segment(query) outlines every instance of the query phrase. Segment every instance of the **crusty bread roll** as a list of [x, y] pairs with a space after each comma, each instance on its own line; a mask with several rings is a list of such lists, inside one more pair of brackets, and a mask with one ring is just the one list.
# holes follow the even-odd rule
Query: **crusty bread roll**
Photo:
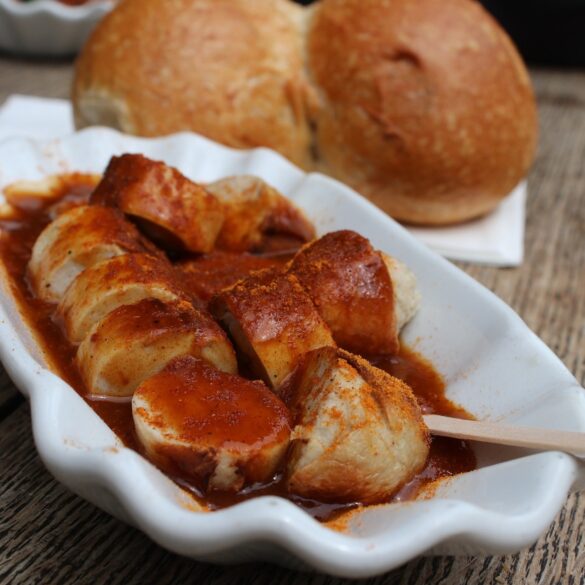
[[471, 219], [490, 211], [522, 179], [533, 159], [537, 135], [536, 112], [530, 81], [519, 55], [505, 33], [475, 0], [321, 0], [307, 9], [286, 0], [123, 0], [96, 30], [78, 60], [73, 91], [76, 125], [81, 127], [93, 124], [111, 125], [128, 133], [151, 136], [189, 129], [233, 147], [270, 146], [307, 170], [317, 169], [345, 181], [398, 220], [419, 224], [442, 225]]
[[327, 171], [358, 190], [393, 217], [409, 222], [440, 225], [470, 219], [489, 212], [523, 177], [533, 160], [536, 142], [536, 111], [529, 77], [520, 58], [506, 34], [476, 1], [462, 0], [324, 0], [316, 8], [308, 39], [309, 64], [322, 98], [318, 121], [318, 147]]
[[124, 0], [102, 21], [82, 52], [77, 64], [73, 91], [76, 125], [80, 127], [97, 124], [111, 126], [132, 134], [155, 136], [186, 130], [192, 130], [232, 147], [243, 148], [266, 146], [277, 150], [302, 167], [308, 165], [310, 136], [307, 118], [304, 111], [306, 86], [301, 44], [302, 7], [285, 0]]

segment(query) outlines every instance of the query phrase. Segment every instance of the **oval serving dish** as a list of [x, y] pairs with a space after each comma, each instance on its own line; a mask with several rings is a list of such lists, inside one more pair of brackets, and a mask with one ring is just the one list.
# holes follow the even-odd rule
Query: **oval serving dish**
[[[500, 447], [477, 447], [478, 470], [443, 481], [428, 499], [370, 507], [351, 518], [343, 534], [318, 523], [291, 502], [272, 496], [260, 497], [217, 512], [198, 512], [187, 494], [134, 451], [124, 448], [112, 432], [68, 385], [45, 367], [44, 354], [23, 322], [5, 280], [0, 279], [0, 358], [15, 383], [30, 400], [35, 440], [40, 456], [53, 475], [77, 494], [119, 518], [137, 526], [162, 546], [195, 559], [225, 563], [262, 559], [297, 568], [309, 567], [343, 577], [367, 577], [387, 571], [420, 554], [481, 554], [516, 551], [533, 543], [547, 528], [561, 508], [570, 490], [579, 488], [585, 478], [581, 461], [559, 452], [535, 453]], [[306, 174], [267, 148], [237, 152], [193, 134], [181, 134], [159, 139], [129, 137], [111, 130], [94, 128], [48, 143], [15, 138], [0, 143], [0, 189], [17, 180], [73, 171], [101, 173], [112, 155], [135, 151], [176, 166], [191, 179], [205, 182], [240, 173], [259, 175], [293, 200], [315, 222], [319, 234], [338, 229], [355, 229], [370, 239], [374, 246], [401, 259], [415, 272], [422, 295], [422, 309], [402, 334], [406, 343], [430, 359], [447, 381], [447, 396], [479, 418], [530, 426], [585, 431], [585, 392], [556, 356], [537, 338], [508, 306], [464, 273], [416, 241], [403, 228], [349, 188], [320, 174]]]
[[79, 6], [69, 6], [53, 0], [34, 0], [30, 2], [21, 2], [17, 0], [0, 0], [0, 49], [16, 54], [42, 56], [63, 56], [77, 53], [97, 23], [114, 6], [114, 0], [95, 0]]

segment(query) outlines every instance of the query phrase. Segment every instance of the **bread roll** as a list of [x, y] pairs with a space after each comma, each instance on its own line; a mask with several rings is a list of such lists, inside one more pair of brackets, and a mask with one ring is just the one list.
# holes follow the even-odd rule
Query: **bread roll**
[[310, 139], [308, 122], [304, 111], [306, 84], [303, 66], [301, 25], [303, 9], [287, 0], [129, 0], [121, 2], [100, 24], [80, 55], [73, 88], [73, 102], [77, 128], [95, 124], [111, 126], [132, 134], [155, 136], [186, 130], [192, 130], [232, 147], [243, 148], [266, 146], [277, 150], [296, 163], [304, 166], [308, 164]]
[[315, 10], [308, 37], [309, 66], [322, 98], [317, 125], [317, 141], [324, 170], [355, 188], [396, 219], [414, 223], [441, 225], [470, 219], [489, 212], [523, 178], [533, 159], [536, 142], [536, 111], [530, 80], [521, 60], [506, 34], [478, 3], [468, 0], [322, 0]]
[[349, 184], [398, 220], [419, 224], [442, 225], [471, 219], [491, 211], [526, 173], [533, 159], [537, 137], [536, 112], [530, 81], [519, 55], [505, 33], [477, 2], [464, 0], [323, 0], [303, 9], [288, 0], [125, 0], [99, 25], [77, 62], [73, 93], [76, 126], [110, 125], [129, 133], [152, 136], [188, 129], [238, 149], [266, 145], [308, 170], [320, 170]]

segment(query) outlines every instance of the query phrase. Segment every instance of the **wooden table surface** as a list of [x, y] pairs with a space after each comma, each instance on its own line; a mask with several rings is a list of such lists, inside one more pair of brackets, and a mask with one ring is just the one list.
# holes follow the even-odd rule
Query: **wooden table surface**
[[[231, 583], [339, 583], [344, 581], [320, 575], [302, 574], [259, 563], [225, 568], [196, 562], [166, 552], [136, 530], [112, 518], [68, 492], [49, 475], [38, 458], [32, 440], [29, 408], [2, 370], [0, 384], [0, 583], [125, 583], [212, 583], [216, 585]], [[541, 136], [538, 157], [530, 175], [525, 260], [521, 268], [500, 269], [460, 263], [460, 267], [503, 298], [565, 363], [582, 385], [585, 381], [585, 72], [532, 70], [540, 110]], [[367, 582], [379, 584], [537, 584], [585, 583], [585, 496], [577, 494], [571, 496], [551, 527], [532, 548], [515, 555], [486, 557], [440, 557], [416, 559], [399, 569]], [[11, 93], [26, 93], [41, 96], [68, 97], [72, 68], [69, 62], [32, 62], [0, 56], [0, 104]]]

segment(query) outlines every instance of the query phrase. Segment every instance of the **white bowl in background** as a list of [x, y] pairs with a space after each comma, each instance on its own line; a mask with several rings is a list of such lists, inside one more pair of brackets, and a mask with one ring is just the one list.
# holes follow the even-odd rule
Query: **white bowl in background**
[[59, 56], [72, 55], [78, 52], [97, 23], [114, 6], [114, 0], [97, 0], [78, 6], [71, 6], [59, 3], [55, 0], [34, 0], [30, 2], [21, 2], [17, 0], [0, 0], [0, 50], [22, 55], [47, 56]]
[[[0, 283], [0, 358], [16, 385], [30, 400], [35, 441], [42, 460], [55, 477], [79, 495], [138, 528], [167, 549], [200, 560], [227, 563], [261, 559], [299, 568], [310, 566], [324, 572], [345, 577], [367, 577], [390, 570], [420, 554], [455, 554], [478, 555], [516, 551], [530, 545], [543, 533], [561, 509], [570, 490], [580, 488], [585, 477], [581, 461], [560, 452], [534, 453], [501, 447], [477, 448], [479, 469], [444, 481], [431, 499], [373, 507], [350, 521], [348, 533], [337, 533], [320, 524], [289, 501], [275, 497], [260, 497], [214, 513], [194, 512], [185, 493], [137, 453], [121, 446], [116, 437], [71, 387], [44, 367], [43, 356], [20, 317], [5, 281]], [[415, 272], [423, 298], [421, 310], [404, 332], [403, 340], [428, 357], [447, 380], [448, 396], [480, 418], [546, 428], [585, 431], [585, 392], [565, 367], [506, 304], [463, 272], [416, 241], [407, 231], [349, 188], [320, 174], [306, 174], [270, 150], [235, 151], [190, 133], [155, 139], [128, 137], [112, 130], [93, 128], [48, 143], [16, 138], [0, 143], [0, 189], [17, 179], [38, 179], [46, 175], [70, 171], [102, 172], [111, 155], [136, 151], [176, 166], [193, 180], [208, 181], [239, 173], [255, 174], [268, 181], [303, 208], [321, 233], [349, 227], [369, 237], [375, 246], [403, 260]]]

